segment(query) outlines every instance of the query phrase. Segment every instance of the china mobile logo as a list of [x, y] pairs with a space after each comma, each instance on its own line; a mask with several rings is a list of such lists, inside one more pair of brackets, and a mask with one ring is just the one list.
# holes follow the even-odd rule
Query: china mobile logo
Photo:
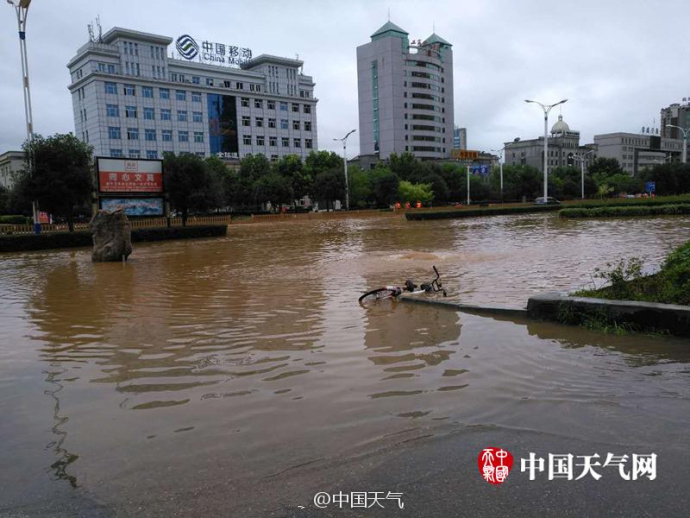
[[191, 60], [198, 55], [199, 51], [198, 45], [192, 37], [188, 35], [182, 35], [177, 39], [176, 43], [176, 47], [181, 56], [182, 56], [188, 60]]
[[478, 457], [478, 465], [480, 473], [487, 482], [498, 485], [502, 484], [506, 479], [513, 465], [513, 457], [511, 453], [503, 449], [492, 447], [482, 449]]

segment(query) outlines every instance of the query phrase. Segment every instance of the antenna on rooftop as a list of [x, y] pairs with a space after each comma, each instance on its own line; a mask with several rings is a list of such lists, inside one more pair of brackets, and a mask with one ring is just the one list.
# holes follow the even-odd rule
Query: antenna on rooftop
[[89, 36], [89, 41], [91, 42], [95, 42], [93, 27], [93, 24], [89, 23], [87, 25]]
[[102, 43], [102, 29], [100, 21], [100, 17], [99, 14], [96, 18], [96, 22], [98, 30], [98, 42], [101, 43]]
[[388, 22], [390, 22], [390, 7], [388, 7]]

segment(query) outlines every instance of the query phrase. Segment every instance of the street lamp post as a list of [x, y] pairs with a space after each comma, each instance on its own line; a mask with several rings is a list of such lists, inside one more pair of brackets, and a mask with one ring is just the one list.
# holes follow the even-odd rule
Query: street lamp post
[[581, 165], [581, 198], [583, 199], [585, 198], [584, 185], [584, 171], [585, 157], [589, 154], [595, 151], [594, 149], [591, 150], [581, 155], [574, 155], [575, 159], [580, 161]]
[[[27, 139], [31, 142], [33, 138], [33, 124], [31, 102], [29, 76], [28, 62], [26, 42], [26, 23], [29, 6], [32, 0], [7, 0], [7, 3], [14, 7], [17, 15], [19, 40], [20, 44], [20, 54], [22, 70], [22, 78], [24, 102], [26, 121]], [[32, 208], [34, 227], [35, 233], [40, 233], [41, 228], [40, 221], [38, 217], [37, 204], [33, 200]]]
[[350, 211], [349, 194], [349, 186], [348, 171], [346, 151], [347, 138], [357, 130], [354, 129], [349, 132], [341, 139], [334, 138], [333, 140], [337, 141], [341, 141], [343, 144], [343, 153], [344, 167], [346, 194], [346, 210]]
[[500, 192], [501, 202], [503, 202], [503, 152], [505, 151], [505, 147], [504, 147], [499, 150], [492, 150], [490, 151], [499, 153], [499, 160], [500, 180]]
[[676, 125], [667, 124], [666, 127], [671, 127], [680, 130], [683, 135], [683, 140], [682, 161], [684, 164], [687, 163], [687, 147], [688, 135], [690, 132], [690, 127], [685, 129]]
[[524, 100], [528, 103], [532, 103], [540, 105], [544, 112], [544, 155], [543, 159], [544, 177], [544, 202], [546, 203], [548, 195], [548, 115], [551, 109], [556, 106], [567, 102], [567, 98], [551, 105], [546, 105], [540, 102], [532, 100]]

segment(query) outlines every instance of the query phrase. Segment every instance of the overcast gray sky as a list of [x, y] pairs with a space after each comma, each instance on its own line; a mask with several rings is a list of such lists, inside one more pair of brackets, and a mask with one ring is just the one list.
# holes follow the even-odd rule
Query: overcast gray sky
[[[342, 150], [333, 139], [358, 126], [356, 63], [356, 47], [370, 41], [370, 35], [389, 19], [418, 39], [430, 36], [434, 25], [438, 34], [454, 45], [455, 123], [468, 129], [468, 148], [488, 151], [516, 137], [533, 138], [543, 133], [543, 114], [537, 106], [524, 104], [526, 97], [548, 103], [568, 98], [561, 112], [571, 129], [581, 131], [583, 143], [591, 142], [594, 134], [618, 131], [639, 132], [642, 126], [659, 125], [659, 109], [690, 95], [690, 40], [688, 33], [690, 8], [686, 0], [581, 0], [574, 2], [535, 0], [412, 1], [344, 0], [293, 0], [289, 2], [262, 0], [108, 0], [33, 0], [30, 8], [27, 33], [35, 131], [42, 134], [74, 131], [67, 62], [88, 39], [87, 24], [100, 15], [103, 32], [117, 26], [174, 37], [187, 33], [197, 38], [251, 48], [255, 56], [263, 53], [304, 59], [304, 72], [314, 77], [316, 85], [319, 149]], [[0, 126], [0, 152], [20, 148], [25, 132], [16, 18], [11, 7], [0, 3], [0, 96], [3, 116]], [[349, 140], [348, 157], [358, 154], [358, 139]], [[557, 118], [559, 107], [550, 115], [550, 126]]]

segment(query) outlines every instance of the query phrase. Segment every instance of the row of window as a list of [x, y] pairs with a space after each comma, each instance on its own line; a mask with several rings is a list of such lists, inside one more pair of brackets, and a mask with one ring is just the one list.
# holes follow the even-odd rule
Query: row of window
[[[118, 105], [114, 104], [106, 104], [106, 116], [115, 118], [120, 117], [120, 110]], [[125, 106], [125, 118], [138, 118], [139, 113], [137, 106]], [[143, 107], [143, 120], [155, 120], [155, 108], [151, 107]], [[172, 120], [172, 109], [161, 108], [159, 111], [160, 113], [160, 120]], [[180, 122], [187, 122], [189, 119], [187, 110], [177, 110], [176, 113], [177, 117], [176, 120]], [[203, 123], [203, 112], [197, 111], [192, 111], [192, 122]]]
[[[249, 127], [251, 126], [251, 116], [242, 116], [242, 126]], [[255, 117], [255, 127], [264, 127], [264, 117]], [[280, 119], [280, 129], [289, 129], [289, 119]], [[268, 118], [268, 123], [267, 127], [272, 128], [277, 128], [277, 119], [273, 118]], [[303, 127], [304, 131], [312, 131], [312, 121], [303, 121]], [[302, 125], [299, 120], [292, 120], [292, 130], [300, 130]]]
[[[136, 85], [127, 84], [123, 84], [123, 94], [126, 96], [137, 96], [137, 89]], [[141, 96], [144, 98], [154, 98], [154, 88], [147, 86], [141, 86]], [[117, 83], [111, 82], [105, 82], [105, 94], [117, 94]], [[175, 90], [175, 97], [177, 101], [187, 101], [187, 92], [184, 90]], [[159, 88], [159, 93], [160, 99], [170, 99], [171, 91], [167, 88]], [[202, 103], [202, 96], [201, 92], [190, 92], [192, 102]]]
[[[250, 107], [251, 103], [251, 98], [243, 97], [240, 99], [241, 107]], [[263, 109], [264, 101], [260, 99], [254, 99], [253, 104], [256, 109]], [[288, 111], [288, 103], [282, 101], [278, 103], [279, 111]], [[295, 113], [300, 113], [300, 103], [291, 103], [291, 111]], [[267, 109], [272, 110], [276, 110], [276, 101], [268, 100], [267, 103]], [[310, 114], [311, 112], [311, 105], [305, 103], [302, 107], [303, 113]]]
[[[214, 78], [206, 77], [205, 82], [207, 86], [216, 86], [230, 89], [233, 87], [238, 90], [245, 90], [243, 82], [237, 81], [233, 82], [229, 80], [225, 80], [217, 79], [217, 85], [215, 85], [216, 81]], [[197, 76], [191, 76], [191, 82], [184, 74], [174, 73], [170, 73], [170, 79], [172, 82], [176, 82], [196, 84], [201, 84], [201, 77]], [[249, 83], [249, 87], [248, 90], [252, 92], [262, 92], [261, 84]]]
[[[256, 146], [266, 146], [266, 140], [265, 136], [258, 135], [254, 137]], [[278, 137], [272, 136], [268, 136], [268, 143], [269, 147], [278, 147]], [[252, 137], [246, 134], [243, 138], [243, 144], [247, 146], [252, 146]], [[301, 139], [297, 138], [292, 138], [292, 144], [294, 148], [301, 148], [302, 144]], [[281, 137], [281, 147], [290, 147], [290, 138], [286, 137]], [[313, 139], [304, 139], [304, 147], [307, 149], [313, 149]]]
[[[122, 91], [125, 96], [137, 96], [137, 86], [130, 84], [122, 84], [123, 89]], [[114, 82], [104, 82], [105, 94], [118, 94], [118, 84]], [[154, 98], [154, 88], [149, 86], [140, 86], [142, 98]], [[170, 100], [171, 96], [171, 92], [169, 88], [158, 88], [160, 99]], [[188, 92], [184, 90], [175, 90], [175, 99], [178, 101], [186, 101]], [[202, 103], [202, 93], [193, 91], [190, 94], [192, 102], [198, 103]], [[252, 103], [251, 99], [247, 97], [240, 98], [241, 107], [250, 107]], [[263, 109], [264, 105], [264, 100], [254, 98], [253, 103], [254, 107], [258, 109]], [[300, 103], [291, 103], [291, 112], [300, 113]], [[276, 110], [276, 101], [267, 100], [267, 109], [272, 110]], [[311, 114], [311, 104], [303, 104], [301, 112]], [[278, 106], [281, 111], [288, 111], [288, 103], [281, 101]]]
[[[110, 148], [110, 156], [114, 158], [124, 158], [124, 154], [122, 149], [116, 149]], [[130, 149], [128, 152], [128, 158], [136, 159], [141, 158], [141, 154], [140, 150], [136, 149]], [[146, 150], [145, 155], [147, 159], [158, 159], [158, 152], [155, 150]]]
[[[122, 132], [120, 127], [108, 127], [108, 136], [110, 140], [122, 140]], [[157, 141], [157, 129], [144, 129], [144, 140], [152, 142]], [[126, 140], [139, 140], [139, 128], [126, 128]], [[185, 130], [180, 130], [177, 132], [178, 142], [190, 142], [190, 132]], [[169, 142], [173, 140], [173, 131], [165, 129], [161, 131], [161, 140], [165, 142]], [[204, 143], [204, 131], [193, 131], [193, 143]]]

